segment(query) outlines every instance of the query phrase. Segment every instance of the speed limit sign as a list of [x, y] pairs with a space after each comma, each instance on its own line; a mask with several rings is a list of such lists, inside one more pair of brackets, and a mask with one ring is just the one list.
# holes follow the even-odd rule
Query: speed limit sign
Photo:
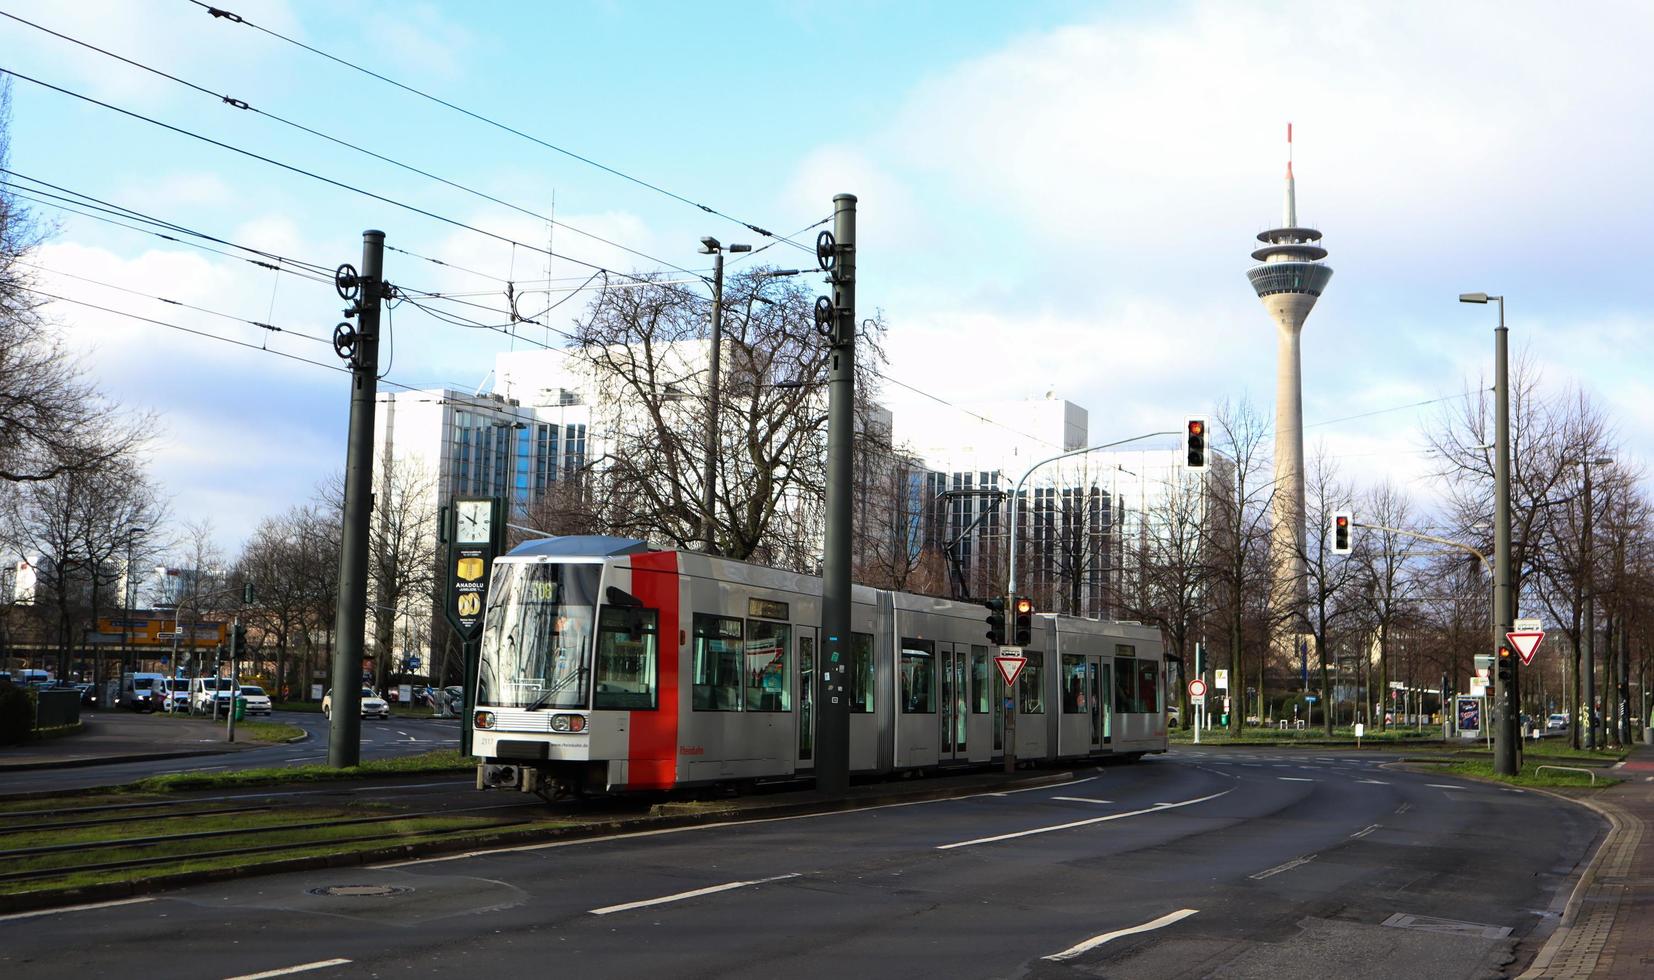
[[1191, 698], [1198, 700], [1204, 699], [1207, 692], [1207, 686], [1204, 680], [1199, 678], [1195, 678], [1189, 682], [1188, 687], [1189, 694]]

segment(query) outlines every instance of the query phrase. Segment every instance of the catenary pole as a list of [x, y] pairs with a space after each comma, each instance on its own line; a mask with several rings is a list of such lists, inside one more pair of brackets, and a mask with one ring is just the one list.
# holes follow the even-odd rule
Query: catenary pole
[[351, 360], [352, 385], [346, 467], [344, 513], [335, 630], [336, 641], [332, 669], [328, 757], [329, 765], [340, 768], [356, 766], [360, 759], [360, 694], [366, 606], [367, 564], [372, 498], [372, 447], [378, 367], [378, 330], [381, 311], [384, 233], [375, 229], [363, 232], [363, 255], [360, 275], [355, 355]]
[[849, 704], [846, 680], [851, 652], [851, 497], [853, 473], [853, 431], [856, 256], [856, 196], [841, 193], [834, 198], [834, 225], [830, 276], [833, 290], [828, 373], [828, 438], [826, 474], [822, 618], [823, 654], [816, 680], [816, 711], [818, 719], [818, 753], [815, 770], [817, 791], [834, 797], [845, 794], [849, 781]]

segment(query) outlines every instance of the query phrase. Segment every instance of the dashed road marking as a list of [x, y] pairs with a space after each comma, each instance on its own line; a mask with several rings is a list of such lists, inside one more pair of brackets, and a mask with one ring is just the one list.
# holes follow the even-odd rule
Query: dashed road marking
[[1045, 960], [1058, 962], [1071, 959], [1112, 940], [1126, 936], [1152, 931], [1171, 925], [1197, 913], [1195, 909], [1182, 909], [1138, 926], [1117, 930], [1091, 938], [1060, 952], [1043, 957]]
[[283, 968], [229, 978], [229, 980], [264, 980], [270, 978], [349, 964], [351, 960], [344, 958], [337, 958], [314, 962]]
[[1269, 869], [1250, 875], [1251, 879], [1262, 880], [1307, 864], [1316, 859], [1317, 855], [1313, 854], [1299, 857]]
[[1360, 779], [1355, 781], [1363, 784], [1380, 785], [1389, 785], [1389, 782], [1373, 779]]
[[1312, 782], [1318, 780], [1308, 777], [1279, 776], [1277, 780], [1288, 781], [1303, 781]]
[[759, 879], [733, 882], [691, 890], [666, 896], [589, 910], [592, 915], [606, 915], [641, 908], [676, 902], [711, 894], [768, 883], [801, 877], [797, 872]]
[[1111, 804], [1113, 801], [1092, 798], [1088, 798], [1065, 796], [1056, 796], [1051, 798], [1053, 800], [1085, 803], [1094, 804]]
[[1372, 824], [1361, 830], [1350, 835], [1350, 839], [1359, 839], [1367, 836], [1380, 828], [1380, 824]]
[[154, 900], [149, 897], [137, 897], [110, 901], [67, 906], [5, 915], [0, 915], [0, 921], [11, 921], [79, 911], [85, 911], [150, 902]]
[[1230, 789], [1214, 794], [1169, 804], [1160, 804], [1147, 808], [1043, 827], [940, 845], [936, 849], [951, 849], [997, 842], [1069, 829], [1151, 813], [1198, 804], [1222, 797], [1234, 791]]

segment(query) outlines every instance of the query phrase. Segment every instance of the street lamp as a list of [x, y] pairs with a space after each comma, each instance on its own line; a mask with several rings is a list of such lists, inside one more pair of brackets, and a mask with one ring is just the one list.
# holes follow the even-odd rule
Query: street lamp
[[1593, 565], [1591, 552], [1593, 529], [1593, 500], [1591, 467], [1609, 465], [1615, 462], [1611, 457], [1569, 460], [1569, 464], [1581, 466], [1583, 471], [1583, 529], [1581, 551], [1582, 592], [1584, 600], [1583, 647], [1584, 699], [1586, 708], [1585, 747], [1592, 750], [1597, 747], [1597, 714], [1595, 708], [1594, 639], [1595, 635]]
[[131, 611], [135, 601], [132, 577], [134, 539], [148, 531], [145, 527], [129, 527], [127, 536], [126, 559], [123, 577], [122, 630], [121, 663], [121, 671], [125, 672], [127, 668]]
[[[1505, 324], [1504, 297], [1475, 292], [1459, 294], [1459, 302], [1485, 305], [1491, 301], [1498, 304], [1499, 318], [1495, 333], [1495, 509], [1494, 520], [1495, 542], [1495, 621], [1493, 625], [1493, 652], [1497, 664], [1499, 647], [1508, 642], [1504, 635], [1512, 630], [1515, 613], [1511, 577], [1511, 524], [1509, 490], [1509, 435], [1508, 330]], [[1495, 669], [1495, 772], [1505, 775], [1518, 773], [1520, 741], [1517, 737], [1519, 677], [1513, 663], [1510, 683], [1504, 682]]]

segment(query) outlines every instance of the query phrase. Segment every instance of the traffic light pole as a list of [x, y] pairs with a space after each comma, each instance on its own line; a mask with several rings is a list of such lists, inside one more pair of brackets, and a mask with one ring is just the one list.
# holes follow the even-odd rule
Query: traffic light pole
[[[1508, 330], [1505, 324], [1503, 297], [1487, 297], [1498, 301], [1499, 321], [1496, 329], [1495, 400], [1495, 553], [1494, 558], [1495, 600], [1493, 632], [1494, 650], [1497, 662], [1500, 648], [1508, 643], [1505, 636], [1513, 629], [1514, 605], [1512, 586], [1510, 490], [1508, 348]], [[1494, 750], [1494, 769], [1497, 774], [1516, 775], [1520, 767], [1519, 709], [1520, 669], [1517, 663], [1511, 662], [1508, 681], [1499, 670], [1495, 669]]]

